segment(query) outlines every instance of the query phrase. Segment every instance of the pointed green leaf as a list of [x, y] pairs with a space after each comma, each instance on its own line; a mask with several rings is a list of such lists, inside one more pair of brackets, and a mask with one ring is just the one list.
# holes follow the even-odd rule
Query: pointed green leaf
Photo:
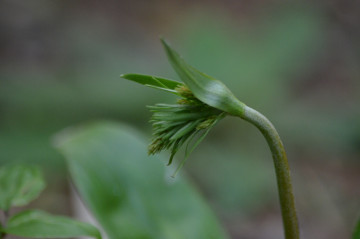
[[163, 163], [166, 159], [158, 155], [148, 158], [146, 150], [146, 139], [134, 130], [122, 125], [104, 122], [104, 123], [91, 124], [71, 131], [66, 131], [57, 138], [57, 146], [65, 156], [72, 178], [77, 189], [83, 199], [111, 239], [125, 238], [138, 239], [219, 239], [227, 238], [208, 206], [192, 186], [182, 176], [173, 181], [169, 176], [165, 176], [165, 167]]
[[11, 166], [7, 166], [1, 167], [0, 172], [0, 208], [6, 211], [12, 207], [19, 206], [23, 206], [27, 204], [37, 197], [44, 188], [45, 184], [41, 171], [36, 167], [32, 166], [20, 165], [13, 165]]
[[62, 216], [56, 216], [37, 210], [27, 210], [16, 214], [9, 219], [5, 228], [0, 229], [3, 232], [9, 234], [23, 237], [38, 238], [69, 238], [83, 236], [87, 236], [98, 239], [101, 239], [101, 235], [97, 228], [89, 224], [81, 222]]
[[153, 76], [137, 74], [124, 74], [119, 77], [129, 80], [130, 80], [149, 87], [156, 88], [162, 90], [168, 91], [177, 94], [175, 88], [183, 84], [180, 82], [175, 81], [163, 78], [161, 78]]
[[174, 51], [164, 39], [161, 39], [169, 60], [174, 69], [177, 73], [181, 79], [190, 89], [197, 98], [201, 101], [213, 107], [233, 115], [242, 116], [244, 112], [244, 104], [238, 100], [226, 86], [221, 82], [199, 71], [185, 62], [176, 51]]
[[353, 239], [360, 239], [360, 219], [359, 219], [356, 225], [353, 235]]

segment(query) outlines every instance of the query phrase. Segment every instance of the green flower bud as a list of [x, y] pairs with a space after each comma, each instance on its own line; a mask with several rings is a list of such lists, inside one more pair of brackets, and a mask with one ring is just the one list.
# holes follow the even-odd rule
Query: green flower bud
[[[153, 126], [153, 138], [148, 149], [149, 154], [155, 154], [165, 150], [171, 150], [171, 155], [168, 164], [171, 164], [174, 156], [182, 145], [186, 144], [185, 160], [180, 164], [179, 168], [183, 165], [188, 156], [194, 149], [204, 138], [212, 127], [222, 118], [227, 114], [243, 117], [245, 105], [239, 101], [235, 97], [226, 86], [219, 81], [197, 70], [189, 65], [162, 39], [162, 42], [172, 66], [185, 84], [175, 81], [163, 78], [152, 76], [136, 74], [125, 74], [120, 77], [148, 86], [175, 94], [182, 98], [177, 100], [177, 104], [159, 104], [148, 107], [153, 114], [150, 121]], [[198, 134], [198, 137], [191, 149], [188, 151], [188, 145]]]
[[163, 45], [166, 51], [169, 60], [174, 69], [177, 73], [183, 82], [188, 86], [191, 91], [198, 99], [206, 104], [223, 111], [229, 114], [242, 117], [244, 114], [245, 108], [245, 104], [239, 101], [225, 85], [221, 82], [199, 71], [185, 62], [176, 51], [174, 51], [164, 39], [161, 39]]

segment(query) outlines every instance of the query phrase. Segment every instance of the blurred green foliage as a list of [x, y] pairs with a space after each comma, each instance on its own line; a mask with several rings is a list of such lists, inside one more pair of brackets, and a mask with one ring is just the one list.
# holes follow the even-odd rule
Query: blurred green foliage
[[62, 216], [55, 216], [39, 210], [25, 210], [12, 214], [11, 210], [17, 207], [21, 207], [25, 206], [38, 197], [45, 187], [45, 182], [42, 174], [39, 168], [28, 165], [17, 164], [13, 165], [5, 165], [0, 168], [0, 209], [3, 215], [0, 222], [0, 237], [5, 238], [8, 234], [13, 235], [30, 238], [68, 238], [76, 236], [87, 236], [98, 239], [102, 238], [97, 228], [89, 224], [81, 222]]
[[13, 207], [17, 207], [27, 205], [31, 201], [38, 197], [38, 196], [45, 186], [45, 184], [42, 173], [38, 168], [30, 166], [20, 165], [12, 165], [14, 166], [0, 167], [0, 209], [7, 211]]
[[355, 227], [353, 235], [353, 239], [359, 239], [360, 237], [360, 221], [359, 219]]
[[93, 226], [89, 224], [77, 221], [67, 217], [61, 216], [57, 216], [38, 210], [25, 210], [10, 217], [5, 227], [0, 230], [8, 234], [28, 238], [71, 238], [76, 237], [85, 236], [98, 239], [102, 238], [98, 229]]
[[[118, 79], [119, 74], [125, 72], [147, 73], [177, 79], [162, 51], [157, 36], [161, 34], [170, 39], [190, 64], [224, 82], [239, 99], [262, 112], [273, 122], [283, 139], [295, 180], [295, 195], [300, 195], [300, 210], [306, 215], [303, 224], [322, 221], [336, 225], [331, 229], [351, 231], [350, 223], [357, 214], [360, 192], [357, 185], [359, 168], [360, 114], [358, 104], [360, 100], [359, 67], [359, 57], [349, 47], [340, 24], [336, 24], [329, 16], [332, 9], [308, 4], [260, 4], [262, 10], [242, 10], [232, 15], [227, 7], [211, 8], [212, 4], [193, 7], [176, 8], [175, 2], [147, 3], [142, 9], [139, 4], [121, 3], [115, 7], [109, 7], [80, 3], [68, 5], [62, 1], [40, 1], [30, 4], [23, 1], [3, 1], [0, 17], [1, 43], [2, 49], [0, 71], [0, 164], [10, 161], [30, 161], [46, 166], [52, 177], [64, 178], [64, 164], [61, 157], [50, 145], [52, 135], [67, 126], [101, 118], [123, 121], [140, 128], [150, 136], [149, 113], [144, 106], [166, 101], [171, 102], [174, 98]], [[217, 125], [188, 161], [187, 170], [225, 219], [243, 217], [255, 217], [259, 211], [271, 212], [277, 204], [275, 182], [269, 153], [265, 141], [252, 127], [235, 119], [226, 119]], [[321, 194], [334, 204], [320, 203], [316, 193], [321, 185], [325, 188]], [[137, 100], [128, 102], [135, 94]], [[318, 217], [312, 215], [316, 210]]]
[[225, 234], [208, 207], [191, 185], [182, 177], [169, 181], [169, 175], [165, 176], [165, 169], [164, 160], [159, 157], [148, 157], [146, 151], [146, 141], [139, 133], [123, 125], [105, 122], [100, 122], [65, 131], [57, 136], [56, 145], [65, 156], [73, 180], [80, 195], [103, 227], [110, 238], [124, 238], [143, 239], [147, 238], [172, 239], [188, 238], [189, 239], [226, 238]]

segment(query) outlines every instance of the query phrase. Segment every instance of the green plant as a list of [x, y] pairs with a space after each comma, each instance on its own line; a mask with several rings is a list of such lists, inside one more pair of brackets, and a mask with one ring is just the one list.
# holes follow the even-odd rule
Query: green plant
[[33, 166], [18, 165], [2, 166], [0, 172], [0, 209], [4, 214], [4, 221], [0, 223], [0, 238], [4, 239], [7, 234], [23, 237], [32, 238], [70, 238], [78, 236], [87, 236], [98, 239], [102, 239], [100, 233], [93, 225], [77, 221], [68, 217], [52, 215], [43, 211], [30, 209], [19, 212], [10, 216], [10, 209], [14, 207], [25, 206], [38, 196], [45, 187], [45, 183], [42, 175], [39, 169]]
[[[174, 69], [184, 83], [153, 76], [134, 74], [129, 74], [121, 75], [121, 77], [147, 86], [169, 92], [177, 95], [181, 97], [176, 104], [158, 104], [149, 108], [153, 113], [151, 120], [154, 130], [153, 139], [149, 147], [149, 154], [154, 154], [166, 149], [171, 149], [170, 165], [174, 156], [182, 145], [186, 144], [186, 151], [184, 160], [181, 162], [175, 173], [182, 167], [191, 152], [204, 138], [212, 127], [222, 118], [227, 115], [239, 117], [249, 122], [257, 127], [261, 132], [265, 138], [270, 148], [273, 157], [278, 186], [281, 210], [283, 220], [285, 237], [287, 239], [298, 239], [299, 235], [298, 222], [296, 212], [288, 162], [282, 142], [275, 128], [267, 118], [257, 111], [240, 102], [223, 83], [201, 72], [189, 65], [162, 39], [163, 45], [167, 54], [168, 58]], [[188, 145], [197, 134], [201, 134], [189, 151]]]
[[169, 181], [162, 161], [167, 160], [160, 155], [153, 156], [151, 161], [146, 153], [146, 137], [129, 126], [114, 122], [96, 122], [68, 129], [58, 134], [54, 142], [58, 150], [65, 156], [71, 177], [77, 190], [81, 197], [110, 239], [224, 239], [228, 238], [223, 229], [205, 201], [192, 185], [182, 176]]
[[353, 234], [353, 239], [360, 239], [360, 219], [359, 219], [356, 224]]

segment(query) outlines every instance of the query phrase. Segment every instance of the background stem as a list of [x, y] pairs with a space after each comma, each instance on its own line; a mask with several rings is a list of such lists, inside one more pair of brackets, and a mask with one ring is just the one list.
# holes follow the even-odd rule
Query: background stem
[[[7, 210], [3, 211], [4, 217], [4, 221], [2, 224], [0, 220], [0, 226], [1, 226], [5, 227], [7, 222], [7, 220], [9, 217], [9, 212], [10, 211]], [[3, 232], [0, 232], [0, 239], [5, 239], [5, 238], [7, 234]]]
[[282, 217], [284, 226], [285, 238], [288, 239], [299, 239], [299, 234], [298, 221], [296, 212], [294, 199], [289, 167], [284, 147], [279, 135], [274, 127], [271, 123], [267, 118], [257, 111], [249, 107], [245, 106], [245, 110], [244, 114], [242, 118], [256, 126], [261, 132], [265, 138], [271, 150], [273, 158], [277, 180]]

